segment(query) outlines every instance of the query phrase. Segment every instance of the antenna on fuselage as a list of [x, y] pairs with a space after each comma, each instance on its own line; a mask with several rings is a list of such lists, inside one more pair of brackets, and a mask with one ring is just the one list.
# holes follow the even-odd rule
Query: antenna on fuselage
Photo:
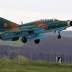
[[21, 21], [21, 25], [23, 25], [23, 21]]

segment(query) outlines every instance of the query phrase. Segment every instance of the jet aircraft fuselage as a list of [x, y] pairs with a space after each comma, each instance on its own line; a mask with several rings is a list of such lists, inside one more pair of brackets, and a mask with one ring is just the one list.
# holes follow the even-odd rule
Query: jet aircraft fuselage
[[[27, 23], [20, 25], [19, 25], [15, 23], [4, 20], [3, 24], [4, 28], [1, 28], [6, 31], [1, 32], [0, 37], [0, 39], [5, 40], [10, 40], [15, 41], [19, 39], [20, 38], [23, 43], [25, 43], [29, 40], [27, 39], [34, 40], [35, 43], [37, 44], [41, 41], [39, 40], [45, 38], [44, 34], [45, 36], [45, 33], [52, 32], [50, 31], [55, 32], [56, 32], [57, 30], [58, 34], [57, 38], [60, 39], [61, 39], [61, 35], [60, 32], [66, 28], [70, 26], [72, 26], [72, 21], [67, 20], [65, 21], [58, 20], [54, 19], [47, 19], [45, 20], [39, 20]], [[7, 26], [8, 23], [10, 24], [10, 23], [14, 25], [8, 25]], [[11, 28], [9, 27], [11, 26]], [[5, 24], [6, 23], [6, 26]]]

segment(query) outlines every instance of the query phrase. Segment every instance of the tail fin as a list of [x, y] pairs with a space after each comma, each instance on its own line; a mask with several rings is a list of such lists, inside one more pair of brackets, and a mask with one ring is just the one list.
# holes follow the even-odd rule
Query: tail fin
[[8, 30], [14, 29], [19, 25], [6, 19], [0, 17], [0, 32], [2, 32]]

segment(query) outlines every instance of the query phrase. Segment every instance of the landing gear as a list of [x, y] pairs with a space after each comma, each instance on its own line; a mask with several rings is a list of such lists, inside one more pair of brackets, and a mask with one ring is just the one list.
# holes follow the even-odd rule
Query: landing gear
[[59, 34], [57, 38], [60, 39], [61, 39], [61, 35]]
[[21, 41], [24, 43], [27, 43], [27, 38], [26, 37], [22, 37]]
[[59, 31], [58, 34], [57, 38], [60, 39], [61, 39], [61, 35]]
[[[28, 41], [26, 37], [22, 37], [21, 41], [24, 43], [28, 43], [26, 42]], [[39, 44], [40, 43], [40, 39], [35, 39], [34, 42], [35, 44]]]
[[36, 39], [35, 41], [34, 39], [35, 44], [39, 44], [40, 43], [40, 39]]

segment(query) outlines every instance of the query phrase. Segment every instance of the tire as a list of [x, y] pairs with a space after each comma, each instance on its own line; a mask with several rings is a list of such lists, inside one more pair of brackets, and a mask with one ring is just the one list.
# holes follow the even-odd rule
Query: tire
[[40, 39], [36, 39], [35, 41], [34, 39], [35, 44], [39, 44], [40, 43]]
[[21, 41], [24, 43], [27, 43], [27, 38], [26, 37], [22, 37]]
[[59, 34], [57, 38], [60, 39], [61, 39], [61, 35]]

